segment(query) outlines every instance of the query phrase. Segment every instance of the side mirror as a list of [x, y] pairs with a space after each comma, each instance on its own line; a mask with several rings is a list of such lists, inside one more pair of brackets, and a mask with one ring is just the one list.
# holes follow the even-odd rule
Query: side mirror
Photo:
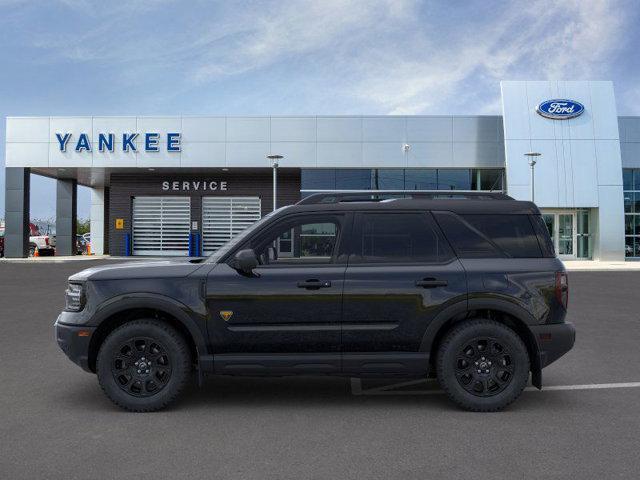
[[259, 264], [258, 259], [254, 250], [252, 249], [245, 249], [239, 251], [235, 254], [233, 264], [232, 266], [241, 273], [249, 276], [253, 276], [253, 271]]

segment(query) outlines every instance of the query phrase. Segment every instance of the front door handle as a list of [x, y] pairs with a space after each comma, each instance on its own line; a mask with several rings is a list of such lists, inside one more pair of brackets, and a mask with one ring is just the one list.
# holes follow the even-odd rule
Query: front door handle
[[327, 288], [331, 287], [331, 281], [322, 281], [315, 279], [312, 279], [296, 283], [298, 288], [303, 288], [311, 290], [316, 290], [322, 288]]
[[432, 278], [424, 278], [424, 279], [416, 281], [415, 284], [418, 287], [426, 288], [430, 288], [443, 287], [448, 285], [448, 282], [443, 280], [439, 280]]

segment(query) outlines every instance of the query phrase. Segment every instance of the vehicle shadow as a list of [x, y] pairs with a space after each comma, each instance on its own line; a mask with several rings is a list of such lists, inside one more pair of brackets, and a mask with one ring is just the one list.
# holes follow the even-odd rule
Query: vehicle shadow
[[[200, 388], [195, 381], [188, 386], [179, 400], [164, 411], [200, 410], [209, 408], [234, 410], [240, 407], [246, 409], [260, 409], [280, 407], [290, 410], [307, 410], [339, 408], [372, 409], [395, 407], [428, 409], [433, 412], [455, 412], [466, 413], [454, 405], [443, 392], [437, 390], [435, 382], [408, 388], [393, 388], [397, 384], [411, 381], [407, 379], [385, 379], [367, 380], [362, 393], [352, 392], [351, 378], [332, 377], [244, 377], [212, 376], [206, 378]], [[72, 390], [56, 400], [71, 408], [107, 411], [120, 411], [103, 393], [97, 383], [85, 380], [81, 382], [74, 382]], [[524, 392], [518, 400], [508, 407], [507, 411], [550, 409], [558, 411], [575, 407], [575, 399], [567, 399], [566, 392]], [[383, 387], [384, 391], [374, 389]]]

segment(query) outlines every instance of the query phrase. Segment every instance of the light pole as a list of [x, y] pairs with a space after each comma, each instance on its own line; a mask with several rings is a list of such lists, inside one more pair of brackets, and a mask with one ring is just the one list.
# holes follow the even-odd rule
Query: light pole
[[283, 155], [271, 154], [266, 156], [272, 162], [273, 172], [273, 210], [275, 211], [277, 208], [277, 169], [279, 165], [279, 160], [283, 159]]
[[535, 203], [535, 181], [534, 168], [536, 164], [536, 157], [540, 157], [542, 153], [536, 152], [531, 151], [524, 154], [528, 159], [528, 162], [530, 166], [531, 170], [531, 201]]

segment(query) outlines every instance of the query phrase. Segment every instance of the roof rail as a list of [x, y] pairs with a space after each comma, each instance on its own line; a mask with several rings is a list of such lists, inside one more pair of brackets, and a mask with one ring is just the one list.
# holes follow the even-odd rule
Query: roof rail
[[299, 205], [312, 204], [327, 204], [345, 202], [377, 202], [394, 199], [463, 199], [486, 200], [513, 200], [513, 198], [503, 193], [462, 190], [418, 190], [412, 191], [400, 190], [396, 191], [390, 190], [371, 190], [366, 192], [360, 191], [331, 191], [314, 193], [296, 203]]

